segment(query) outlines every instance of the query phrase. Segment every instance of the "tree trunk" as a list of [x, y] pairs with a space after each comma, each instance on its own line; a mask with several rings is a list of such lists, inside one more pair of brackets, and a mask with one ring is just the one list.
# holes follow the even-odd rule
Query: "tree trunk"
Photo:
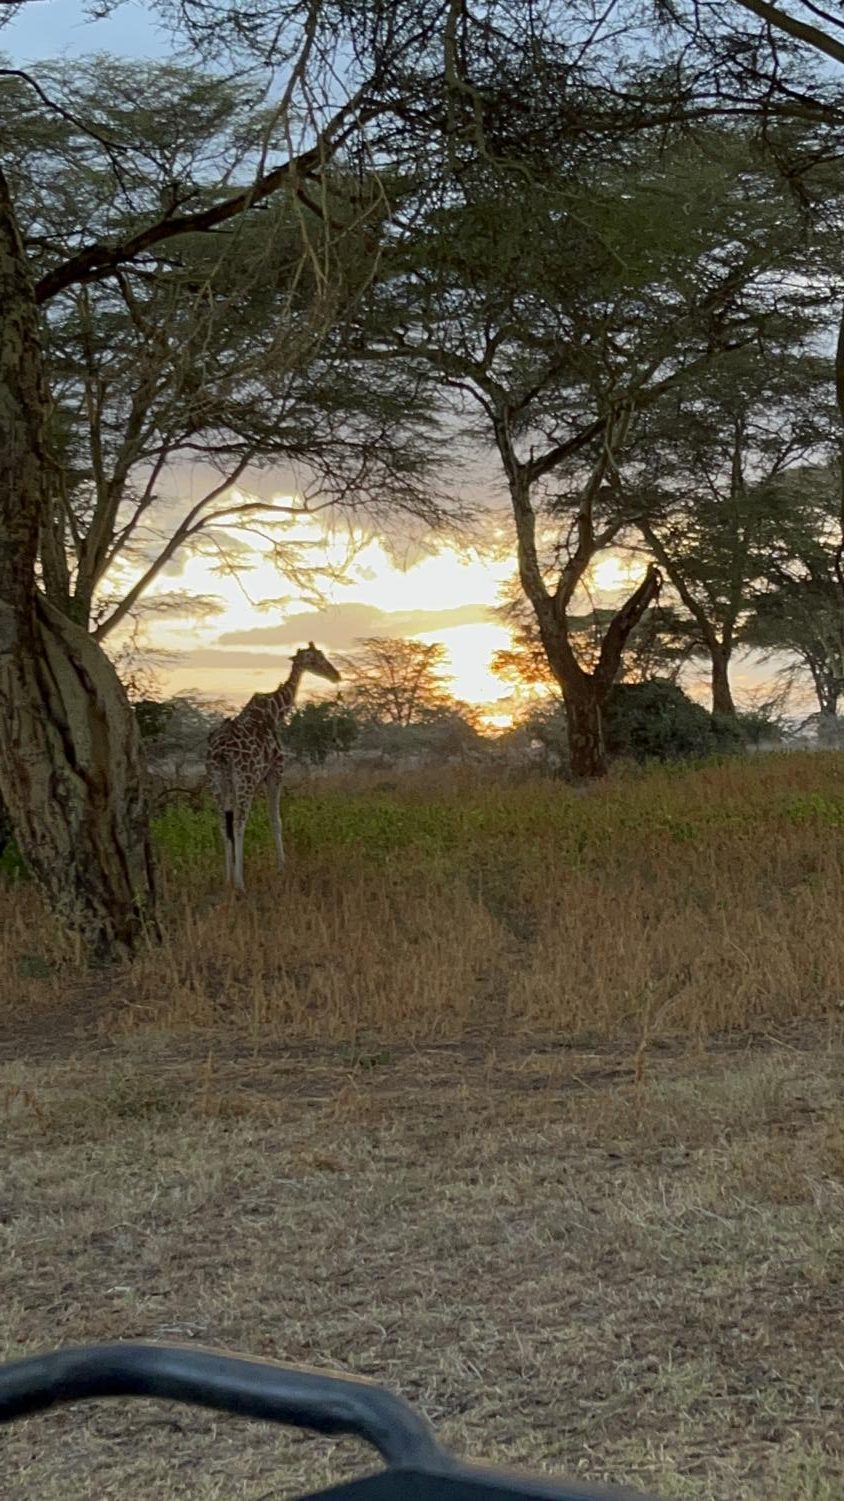
[[138, 731], [131, 708], [111, 663], [87, 634], [42, 600], [37, 609], [35, 653], [0, 657], [0, 786], [24, 860], [57, 917], [69, 930], [79, 933], [95, 958], [103, 960], [131, 956], [145, 937], [157, 937], [155, 887]]
[[601, 695], [597, 686], [586, 674], [576, 690], [568, 689], [565, 699], [570, 767], [572, 777], [593, 779], [603, 777], [608, 772], [602, 724]]
[[735, 716], [736, 708], [732, 695], [729, 677], [729, 656], [723, 648], [711, 647], [711, 658], [712, 713]]
[[100, 647], [41, 594], [35, 581], [38, 538], [55, 474], [45, 440], [50, 403], [42, 359], [39, 321], [29, 272], [6, 186], [0, 173], [0, 712], [0, 795], [7, 806], [22, 855], [57, 916], [72, 930], [80, 933], [94, 955], [104, 960], [130, 955], [147, 935], [156, 935], [155, 891], [138, 735], [131, 708], [116, 673]]
[[821, 715], [834, 720], [837, 716], [840, 693], [840, 685], [839, 680], [831, 675], [822, 674], [815, 674], [814, 681]]

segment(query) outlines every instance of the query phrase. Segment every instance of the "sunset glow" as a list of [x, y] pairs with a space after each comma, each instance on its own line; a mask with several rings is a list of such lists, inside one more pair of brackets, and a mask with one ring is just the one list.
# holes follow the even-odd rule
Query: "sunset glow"
[[[511, 643], [510, 631], [494, 616], [505, 586], [512, 582], [515, 562], [506, 547], [486, 552], [443, 543], [406, 559], [360, 529], [329, 528], [320, 516], [299, 517], [278, 530], [308, 573], [298, 582], [278, 568], [269, 542], [249, 534], [245, 565], [237, 575], [225, 568], [220, 553], [206, 542], [203, 552], [181, 555], [151, 584], [149, 601], [171, 599], [167, 613], [151, 619], [146, 631], [150, 649], [161, 653], [157, 674], [163, 693], [194, 691], [236, 706], [254, 692], [269, 689], [286, 675], [289, 658], [298, 645], [312, 638], [333, 658], [352, 653], [356, 639], [365, 636], [402, 636], [446, 647], [445, 682], [455, 697], [481, 710], [483, 722], [492, 730], [512, 724], [512, 706], [536, 695], [518, 690], [492, 673], [492, 656]], [[587, 576], [591, 592], [611, 597], [634, 588], [643, 569], [641, 559], [610, 551], [598, 559]], [[212, 612], [190, 611], [190, 597], [214, 602]], [[115, 593], [127, 588], [132, 579], [125, 572], [109, 581]], [[308, 682], [306, 697], [329, 691], [319, 683]], [[183, 607], [173, 609], [173, 594], [186, 597]], [[275, 497], [275, 504], [291, 504], [290, 497]]]
[[[289, 528], [298, 545], [312, 548], [321, 565], [310, 575], [311, 599], [275, 566], [268, 543], [250, 539], [252, 556], [238, 577], [222, 570], [213, 553], [187, 555], [155, 580], [148, 593], [151, 600], [174, 593], [214, 599], [220, 608], [214, 616], [191, 616], [190, 608], [151, 620], [146, 634], [151, 648], [174, 655], [159, 668], [160, 686], [165, 693], [194, 690], [235, 703], [280, 681], [295, 646], [312, 637], [332, 656], [349, 653], [359, 635], [399, 635], [444, 645], [447, 651], [446, 680], [455, 697], [473, 705], [492, 705], [513, 695], [513, 688], [492, 674], [490, 663], [494, 652], [510, 643], [509, 631], [492, 616], [503, 585], [512, 577], [513, 560], [443, 545], [404, 566], [379, 539], [357, 532], [327, 531], [316, 518], [307, 518]], [[126, 587], [128, 580], [114, 578], [111, 587]], [[320, 684], [307, 684], [308, 694], [321, 692]], [[286, 640], [273, 644], [281, 625]]]
[[640, 582], [645, 570], [645, 566], [641, 559], [611, 552], [597, 559], [590, 567], [588, 577], [592, 588], [608, 595], [623, 592], [632, 592]]

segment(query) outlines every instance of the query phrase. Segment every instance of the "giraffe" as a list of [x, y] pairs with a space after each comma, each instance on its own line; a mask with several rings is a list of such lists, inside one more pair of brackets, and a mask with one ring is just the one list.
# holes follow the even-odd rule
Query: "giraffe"
[[255, 794], [262, 785], [266, 791], [279, 868], [284, 869], [285, 859], [279, 803], [283, 757], [278, 734], [282, 721], [294, 704], [302, 674], [309, 672], [337, 684], [341, 675], [312, 641], [295, 653], [288, 679], [272, 693], [255, 693], [237, 715], [224, 721], [209, 737], [206, 767], [209, 783], [219, 811], [225, 851], [226, 879], [239, 892], [245, 892], [243, 873], [243, 848], [245, 827]]

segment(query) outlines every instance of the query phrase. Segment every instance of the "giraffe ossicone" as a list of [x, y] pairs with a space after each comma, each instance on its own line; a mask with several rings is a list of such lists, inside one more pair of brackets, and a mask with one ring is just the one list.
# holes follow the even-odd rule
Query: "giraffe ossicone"
[[243, 873], [243, 848], [245, 827], [254, 797], [261, 787], [266, 791], [279, 868], [284, 868], [285, 858], [279, 802], [284, 758], [280, 737], [281, 725], [294, 704], [302, 676], [307, 672], [335, 683], [340, 682], [340, 673], [312, 641], [291, 658], [292, 666], [288, 678], [272, 693], [255, 693], [238, 714], [224, 721], [209, 737], [206, 765], [209, 784], [219, 812], [225, 852], [226, 880], [241, 892], [245, 891]]

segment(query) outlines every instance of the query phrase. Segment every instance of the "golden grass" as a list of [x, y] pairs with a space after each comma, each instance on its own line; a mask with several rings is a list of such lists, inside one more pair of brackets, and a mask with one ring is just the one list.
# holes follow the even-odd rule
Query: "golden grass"
[[[226, 1026], [293, 1040], [372, 1041], [451, 1039], [502, 1026], [510, 1034], [645, 1040], [675, 1035], [705, 1037], [812, 1018], [837, 1019], [844, 1001], [844, 756], [832, 753], [761, 757], [691, 770], [619, 776], [583, 793], [540, 778], [516, 783], [476, 772], [369, 779], [349, 776], [296, 789], [287, 804], [289, 867], [282, 877], [275, 871], [265, 821], [256, 820], [247, 861], [247, 900], [226, 903], [215, 822], [209, 809], [175, 811], [159, 824], [166, 943], [100, 986], [116, 990], [125, 1027], [150, 1024], [173, 1029]], [[31, 892], [0, 887], [0, 1011], [36, 1007], [42, 999], [91, 993], [91, 978], [38, 914]]]

